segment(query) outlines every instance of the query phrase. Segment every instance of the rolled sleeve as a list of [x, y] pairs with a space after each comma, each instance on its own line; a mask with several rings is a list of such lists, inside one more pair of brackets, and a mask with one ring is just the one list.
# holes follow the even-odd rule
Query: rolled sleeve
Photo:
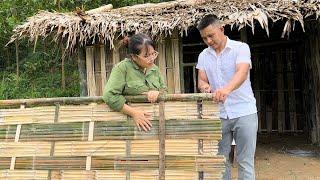
[[251, 57], [250, 49], [248, 45], [246, 43], [242, 43], [238, 49], [237, 57], [236, 60], [236, 64], [243, 63], [247, 63], [251, 66], [249, 67], [252, 68]]
[[204, 58], [202, 57], [204, 56], [203, 53], [205, 52], [200, 53], [200, 55], [198, 57], [198, 61], [196, 67], [197, 69], [201, 70], [205, 70]]
[[126, 101], [125, 97], [122, 95], [125, 84], [125, 73], [118, 67], [120, 66], [116, 66], [113, 68], [108, 81], [104, 89], [103, 95], [103, 99], [108, 106], [112, 109], [116, 111], [121, 111]]

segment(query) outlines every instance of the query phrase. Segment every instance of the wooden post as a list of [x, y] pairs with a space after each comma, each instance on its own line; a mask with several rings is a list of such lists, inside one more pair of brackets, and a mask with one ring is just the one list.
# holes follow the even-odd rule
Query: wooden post
[[290, 125], [291, 131], [295, 132], [297, 130], [297, 126], [296, 107], [295, 95], [294, 86], [294, 71], [292, 66], [293, 60], [293, 54], [292, 49], [287, 49], [286, 52], [286, 54], [288, 62], [287, 61], [288, 70], [287, 74], [288, 84], [289, 109]]
[[115, 48], [112, 50], [112, 55], [113, 53], [112, 58], [113, 66], [119, 62], [120, 62], [120, 56], [119, 49]]
[[78, 51], [78, 66], [80, 86], [80, 96], [87, 96], [88, 94], [87, 89], [87, 85], [86, 68], [86, 64], [84, 48], [79, 48]]
[[165, 113], [164, 115], [165, 109], [165, 105], [164, 101], [160, 101], [159, 106], [159, 180], [165, 180], [165, 144], [165, 139], [166, 135], [165, 128]]
[[64, 52], [64, 48], [61, 46], [62, 55], [61, 60], [61, 86], [64, 91], [66, 87], [65, 71], [65, 56], [66, 56]]
[[18, 40], [15, 40], [15, 47], [16, 61], [16, 74], [18, 78], [19, 76], [19, 47]]
[[100, 45], [99, 48], [100, 48], [100, 52], [101, 66], [101, 80], [102, 94], [107, 80], [106, 67], [106, 54], [105, 47], [104, 45]]
[[87, 46], [86, 49], [86, 58], [87, 82], [88, 96], [96, 96], [96, 85], [94, 73], [95, 72], [94, 63], [94, 47], [92, 46]]
[[174, 93], [181, 93], [180, 76], [180, 53], [181, 41], [179, 40], [179, 36], [178, 31], [174, 31], [171, 41], [172, 49], [171, 47], [173, 59], [174, 79]]
[[283, 71], [283, 67], [284, 63], [282, 59], [282, 51], [280, 48], [279, 52], [278, 50], [276, 55], [277, 71], [277, 83], [278, 95], [277, 93], [278, 99], [278, 110], [277, 114], [278, 126], [278, 132], [281, 133], [284, 131], [285, 121], [285, 107], [284, 100], [285, 102], [284, 95], [284, 82]]
[[93, 48], [95, 48], [94, 55], [95, 59], [94, 57], [94, 73], [96, 85], [96, 94], [97, 96], [101, 96], [102, 94], [103, 89], [102, 85], [101, 64], [102, 59], [101, 58], [101, 54], [100, 49], [101, 51], [100, 45], [97, 45]]
[[165, 53], [166, 55], [165, 41], [162, 37], [158, 42], [157, 44], [158, 48], [159, 55], [158, 58], [158, 64], [162, 77], [163, 75], [164, 81], [165, 82], [167, 82], [166, 67], [166, 58]]

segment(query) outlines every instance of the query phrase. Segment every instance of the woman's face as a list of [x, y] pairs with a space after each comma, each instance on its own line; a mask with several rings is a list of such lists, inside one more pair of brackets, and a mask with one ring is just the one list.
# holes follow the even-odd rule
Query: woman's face
[[148, 46], [144, 46], [141, 50], [140, 54], [138, 55], [134, 55], [135, 58], [133, 58], [136, 63], [142, 68], [146, 68], [148, 69], [152, 67], [158, 55], [158, 52], [150, 45]]

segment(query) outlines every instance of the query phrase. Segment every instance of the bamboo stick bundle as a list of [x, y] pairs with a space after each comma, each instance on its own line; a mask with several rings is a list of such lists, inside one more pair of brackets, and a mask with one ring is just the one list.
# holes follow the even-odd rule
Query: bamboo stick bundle
[[[104, 179], [121, 180], [126, 179], [126, 171], [102, 170], [89, 171], [77, 170], [53, 170], [50, 177], [53, 180], [59, 180], [63, 179], [72, 180], [86, 179], [90, 180], [99, 179]], [[0, 178], [3, 179], [17, 180], [26, 179], [40, 180], [48, 178], [48, 171], [46, 170], [0, 170]], [[166, 170], [166, 174], [165, 179], [168, 180], [199, 180], [199, 172], [195, 171], [175, 170]], [[130, 180], [148, 180], [152, 179], [153, 180], [158, 178], [158, 170], [143, 170], [141, 171], [134, 171], [130, 172]], [[221, 179], [221, 172], [203, 172], [204, 179], [208, 179], [212, 180], [217, 179]]]
[[[168, 179], [194, 179], [205, 178], [212, 179], [221, 178], [221, 173], [224, 168], [224, 158], [217, 155], [218, 142], [221, 138], [221, 123], [216, 114], [218, 110], [216, 104], [208, 101], [201, 102], [202, 99], [210, 100], [210, 96], [194, 95], [171, 95], [160, 97], [168, 102], [162, 103], [165, 107], [162, 111], [159, 103], [145, 103], [145, 96], [127, 97], [128, 101], [137, 102], [130, 105], [152, 114], [152, 128], [149, 132], [139, 131], [135, 125], [131, 117], [126, 116], [121, 113], [113, 111], [104, 104], [99, 104], [101, 98], [67, 98], [24, 100], [0, 102], [0, 105], [13, 107], [22, 102], [27, 105], [50, 105], [39, 107], [30, 107], [18, 109], [0, 109], [0, 170], [4, 170], [8, 174], [1, 174], [0, 179], [5, 178], [17, 179], [24, 176], [30, 179], [40, 179], [44, 176], [53, 179], [143, 179], [157, 179], [161, 177]], [[160, 122], [164, 122], [161, 126], [166, 134], [159, 136]], [[160, 149], [160, 142], [164, 143], [165, 148]], [[166, 141], [158, 139], [162, 136]], [[164, 152], [164, 156], [158, 155]]]
[[44, 170], [0, 170], [0, 179], [20, 180], [23, 179], [41, 180], [47, 179], [48, 175], [48, 171]]
[[2, 121], [0, 121], [0, 125], [3, 124], [19, 124], [38, 123], [52, 123], [54, 120], [55, 107], [49, 106], [47, 107], [38, 107], [22, 109], [0, 109], [0, 117], [2, 117]]
[[[92, 161], [91, 170], [131, 170], [129, 171], [141, 170], [158, 169], [159, 163], [158, 165], [159, 157], [157, 156], [129, 156], [131, 157], [120, 156], [115, 158], [111, 156], [93, 156]], [[32, 157], [17, 157], [15, 167], [15, 169], [21, 169], [28, 170], [26, 169], [47, 170], [57, 170], [61, 169], [66, 170], [85, 170], [86, 158], [84, 157], [71, 156], [47, 157], [38, 157], [34, 156]], [[214, 156], [209, 157], [201, 156], [166, 156], [166, 170], [179, 170], [177, 169], [185, 170], [208, 171], [223, 170], [224, 166], [224, 158], [221, 156]]]
[[[87, 140], [89, 124], [86, 122], [72, 123], [37, 124], [26, 124], [22, 126], [20, 136], [20, 141], [70, 141], [78, 140], [83, 141]], [[187, 137], [209, 139], [217, 139], [221, 138], [220, 121], [213, 120], [192, 119], [194, 120], [166, 120], [166, 137], [171, 138], [182, 138]], [[96, 122], [94, 130], [94, 138], [98, 140], [109, 139], [144, 139], [157, 138], [158, 134], [158, 121], [152, 121], [153, 127], [150, 132], [139, 131], [135, 126], [132, 121], [107, 121], [103, 122]], [[7, 126], [0, 126], [0, 139], [4, 139], [9, 140], [14, 138], [15, 130], [11, 125]]]
[[11, 158], [7, 157], [0, 157], [0, 170], [5, 169], [9, 169], [10, 168], [10, 164]]
[[[53, 156], [115, 156], [113, 157], [121, 156], [125, 156], [127, 150], [126, 146], [126, 142], [122, 140], [104, 140], [102, 141], [94, 141], [90, 142], [84, 141], [71, 141], [57, 142], [55, 143], [54, 152]], [[22, 157], [45, 156], [50, 156], [51, 144], [50, 142], [0, 142], [0, 157]], [[198, 155], [198, 140], [188, 139], [170, 139], [166, 141], [166, 155], [194, 156]], [[159, 154], [159, 140], [133, 140], [130, 147], [131, 155], [155, 155]], [[210, 140], [205, 140], [203, 147], [204, 150], [203, 155], [216, 155], [218, 147]]]

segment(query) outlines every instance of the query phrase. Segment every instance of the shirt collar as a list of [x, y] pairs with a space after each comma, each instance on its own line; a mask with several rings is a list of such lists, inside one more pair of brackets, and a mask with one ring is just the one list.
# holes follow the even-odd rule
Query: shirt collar
[[[232, 47], [233, 49], [232, 42], [229, 38], [230, 37], [226, 36], [227, 40], [225, 47], [222, 51], [223, 53], [226, 49], [230, 49], [231, 51]], [[208, 47], [209, 53], [214, 54], [212, 55], [216, 55], [216, 53], [215, 51], [212, 47]]]
[[[141, 71], [139, 65], [138, 67], [138, 63], [137, 65], [133, 60], [129, 59], [129, 60], [132, 64], [135, 69]], [[153, 66], [146, 72], [146, 76], [147, 75], [151, 72], [156, 70], [156, 67], [154, 63]]]

